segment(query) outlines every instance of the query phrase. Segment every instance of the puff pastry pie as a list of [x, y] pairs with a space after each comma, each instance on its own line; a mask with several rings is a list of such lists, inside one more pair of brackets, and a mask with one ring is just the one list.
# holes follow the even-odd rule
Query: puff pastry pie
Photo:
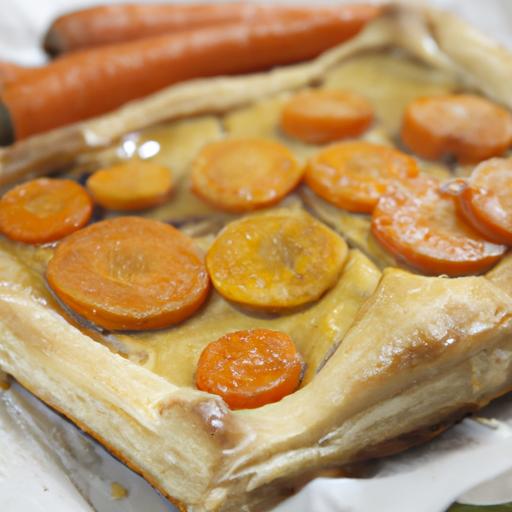
[[[77, 299], [63, 266], [54, 267], [72, 242], [74, 254], [91, 249], [79, 244], [83, 232], [96, 233], [103, 222], [84, 227], [57, 244], [33, 245], [0, 238], [0, 368], [91, 435], [163, 493], [188, 511], [251, 511], [266, 509], [283, 497], [291, 483], [314, 476], [318, 470], [391, 454], [433, 437], [454, 422], [512, 388], [512, 259], [501, 250], [488, 273], [461, 277], [425, 276], [409, 258], [398, 258], [371, 234], [371, 216], [340, 208], [305, 184], [296, 188], [297, 179], [278, 184], [286, 197], [271, 206], [264, 192], [253, 190], [243, 209], [217, 207], [216, 196], [204, 197], [191, 191], [191, 169], [204, 145], [264, 138], [282, 144], [301, 166], [323, 149], [325, 133], [304, 143], [307, 126], [295, 138], [278, 127], [282, 110], [295, 92], [312, 88], [357, 92], [373, 106], [375, 119], [348, 128], [351, 137], [390, 148], [403, 148], [399, 132], [406, 107], [419, 97], [465, 93], [483, 96], [512, 109], [512, 56], [457, 19], [445, 13], [390, 6], [357, 37], [310, 62], [257, 75], [201, 80], [174, 86], [103, 117], [40, 135], [0, 151], [0, 182], [7, 189], [16, 182], [64, 168], [66, 177], [80, 181], [93, 171], [136, 156], [173, 170], [173, 193], [167, 191], [145, 210], [136, 224], [151, 238], [148, 218], [173, 224], [153, 236], [193, 239], [198, 252], [188, 253], [187, 265], [202, 251], [208, 251], [207, 265], [215, 290], [200, 280], [186, 292], [191, 301], [185, 321], [170, 308], [165, 317], [143, 313], [138, 324], [130, 324], [113, 309], [101, 311], [91, 305], [102, 286]], [[279, 400], [246, 408], [230, 407], [221, 396], [196, 389], [196, 367], [206, 345], [228, 334], [246, 329], [269, 329], [289, 335], [305, 364], [298, 389]], [[315, 248], [327, 247], [319, 264], [304, 271], [318, 276], [311, 289], [281, 290], [275, 281], [263, 279], [258, 293], [237, 288], [229, 281], [242, 271], [228, 251], [229, 272], [222, 273], [215, 253], [220, 243], [240, 247], [252, 236], [259, 237], [258, 225], [267, 221], [290, 227], [286, 237], [294, 241], [295, 254], [284, 239], [277, 241], [257, 262], [262, 267], [304, 255], [300, 240], [315, 235]], [[468, 164], [415, 158], [421, 172], [444, 180], [468, 174]], [[102, 191], [103, 177], [89, 189], [102, 205], [110, 206]], [[105, 209], [95, 212], [117, 226], [117, 214]], [[94, 261], [73, 275], [93, 271]], [[120, 192], [115, 207], [126, 205]], [[335, 246], [329, 245], [325, 237], [336, 237]], [[74, 228], [89, 221], [86, 214]], [[115, 236], [124, 244], [120, 227]]]

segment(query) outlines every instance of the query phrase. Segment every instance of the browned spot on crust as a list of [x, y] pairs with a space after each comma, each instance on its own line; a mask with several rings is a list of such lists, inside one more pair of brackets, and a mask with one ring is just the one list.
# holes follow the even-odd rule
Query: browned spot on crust
[[477, 411], [481, 407], [477, 404], [469, 404], [451, 413], [440, 422], [433, 425], [426, 426], [403, 434], [397, 437], [364, 449], [354, 456], [354, 461], [364, 461], [393, 455], [401, 452], [411, 447], [427, 442], [436, 437], [461, 420], [468, 415]]

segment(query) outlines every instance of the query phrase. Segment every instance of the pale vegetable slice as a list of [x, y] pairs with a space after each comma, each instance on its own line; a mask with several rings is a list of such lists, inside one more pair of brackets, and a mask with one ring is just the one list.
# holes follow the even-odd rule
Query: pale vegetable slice
[[277, 310], [299, 306], [317, 299], [333, 286], [339, 276], [347, 255], [347, 244], [335, 233], [305, 212], [284, 210], [265, 214], [255, 215], [230, 223], [219, 235], [208, 252], [206, 262], [208, 270], [217, 291], [227, 299], [243, 305], [266, 310]]

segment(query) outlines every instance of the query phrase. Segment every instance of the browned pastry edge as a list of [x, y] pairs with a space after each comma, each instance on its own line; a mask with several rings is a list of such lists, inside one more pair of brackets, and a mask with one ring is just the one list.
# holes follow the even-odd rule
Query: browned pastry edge
[[36, 392], [26, 381], [16, 378], [16, 381], [24, 388], [37, 398], [43, 402], [55, 412], [73, 424], [86, 434], [102, 445], [106, 451], [144, 479], [163, 496], [179, 509], [180, 512], [187, 512], [187, 507], [181, 502], [167, 494], [162, 488], [160, 488], [150, 474], [145, 472], [128, 459], [119, 451], [113, 447], [99, 434], [57, 406], [50, 400], [45, 398]]
[[[392, 439], [367, 448], [355, 454], [353, 458], [349, 464], [369, 461], [398, 454], [410, 448], [427, 442], [442, 434], [455, 424], [484, 407], [492, 401], [512, 391], [512, 387], [503, 391], [482, 403], [468, 404], [454, 411], [449, 412], [445, 418], [435, 423], [400, 435]], [[25, 381], [16, 379], [19, 383], [33, 395], [61, 416], [72, 423], [83, 432], [102, 445], [107, 452], [144, 479], [156, 490], [182, 512], [187, 512], [187, 506], [167, 493], [156, 483], [154, 478], [136, 465], [108, 443], [103, 437], [69, 414], [65, 412], [53, 403], [40, 395]], [[306, 484], [311, 479], [306, 479], [299, 488]], [[311, 480], [315, 477], [312, 473]]]
[[429, 441], [440, 435], [457, 423], [477, 411], [482, 407], [477, 404], [469, 404], [448, 414], [444, 419], [431, 425], [419, 428], [373, 446], [371, 446], [361, 451], [354, 456], [353, 462], [363, 462], [397, 454], [406, 450], [412, 447], [420, 445]]

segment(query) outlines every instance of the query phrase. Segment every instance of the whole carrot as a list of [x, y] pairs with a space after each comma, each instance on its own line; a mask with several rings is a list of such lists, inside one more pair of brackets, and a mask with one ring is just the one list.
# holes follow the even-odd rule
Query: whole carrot
[[0, 61], [0, 92], [5, 85], [18, 79], [22, 76], [30, 72], [32, 68], [24, 67], [18, 65], [14, 63], [6, 61]]
[[[343, 13], [336, 16], [321, 14], [304, 17], [281, 17], [256, 24], [240, 23], [194, 30], [78, 52], [57, 60], [6, 87], [1, 96], [0, 111], [4, 110], [4, 126], [0, 126], [0, 145], [9, 144], [8, 134], [13, 132], [16, 140], [107, 112], [131, 100], [145, 96], [168, 85], [193, 78], [245, 73], [310, 59], [352, 36], [352, 23]], [[6, 119], [10, 119], [10, 126], [5, 126]]]
[[[307, 15], [320, 10], [313, 7], [267, 6], [242, 3], [201, 4], [187, 5], [165, 4], [126, 4], [98, 6], [69, 13], [58, 18], [51, 25], [44, 39], [44, 47], [47, 52], [53, 55], [92, 47], [121, 42], [197, 28], [209, 27], [226, 23], [244, 21], [257, 23], [264, 19], [269, 19], [281, 15]], [[347, 23], [346, 30], [355, 34], [367, 21], [376, 15], [378, 7], [370, 5], [343, 6], [343, 11]], [[339, 7], [325, 7], [320, 9], [327, 13], [336, 14], [340, 12]]]

